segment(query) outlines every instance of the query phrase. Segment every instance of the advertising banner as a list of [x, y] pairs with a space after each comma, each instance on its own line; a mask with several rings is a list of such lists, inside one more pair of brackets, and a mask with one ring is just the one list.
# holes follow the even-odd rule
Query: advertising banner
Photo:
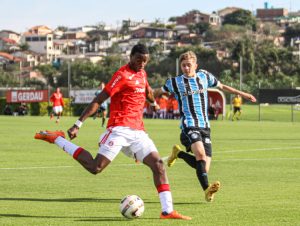
[[261, 103], [280, 104], [299, 104], [300, 102], [300, 90], [294, 89], [260, 89], [259, 92], [259, 102]]
[[6, 92], [6, 99], [7, 103], [22, 103], [41, 102], [47, 102], [48, 100], [48, 90], [10, 90]]
[[91, 102], [95, 97], [95, 94], [97, 90], [96, 89], [94, 90], [72, 90], [70, 91], [70, 95], [72, 102], [72, 103], [77, 104], [87, 104]]

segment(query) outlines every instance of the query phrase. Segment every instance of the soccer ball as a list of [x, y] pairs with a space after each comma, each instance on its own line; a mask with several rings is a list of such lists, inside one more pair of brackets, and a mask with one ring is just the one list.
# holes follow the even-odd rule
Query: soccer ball
[[120, 213], [125, 217], [131, 219], [138, 218], [143, 214], [144, 210], [144, 203], [142, 199], [138, 196], [136, 195], [128, 195], [122, 199], [120, 203]]

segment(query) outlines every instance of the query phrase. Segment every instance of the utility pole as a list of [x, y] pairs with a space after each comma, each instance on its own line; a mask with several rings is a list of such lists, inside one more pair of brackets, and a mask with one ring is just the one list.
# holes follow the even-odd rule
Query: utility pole
[[19, 73], [20, 71], [19, 76], [19, 87], [23, 86], [22, 85], [21, 83], [22, 71], [22, 62], [20, 59], [19, 66]]
[[300, 60], [300, 41], [298, 41], [298, 52], [299, 62]]
[[240, 56], [240, 90], [242, 90], [242, 77], [243, 63], [243, 58], [244, 57]]
[[67, 66], [68, 64], [68, 93], [70, 99], [71, 84], [71, 63], [69, 59]]
[[176, 75], [179, 75], [179, 58], [176, 58]]

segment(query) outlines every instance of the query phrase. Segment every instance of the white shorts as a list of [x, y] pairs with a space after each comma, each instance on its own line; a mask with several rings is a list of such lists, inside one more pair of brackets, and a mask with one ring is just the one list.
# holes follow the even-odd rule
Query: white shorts
[[173, 110], [173, 114], [179, 114], [179, 109], [177, 110]]
[[106, 157], [111, 161], [117, 156], [120, 151], [121, 151], [126, 155], [135, 159], [143, 163], [143, 159], [147, 156], [152, 152], [158, 152], [153, 142], [146, 133], [142, 130], [134, 130], [128, 127], [118, 126], [116, 127], [111, 127], [106, 130], [105, 133], [100, 136], [99, 143], [99, 149], [98, 153]]
[[62, 113], [63, 109], [62, 106], [54, 106], [53, 109], [53, 111], [55, 114]]

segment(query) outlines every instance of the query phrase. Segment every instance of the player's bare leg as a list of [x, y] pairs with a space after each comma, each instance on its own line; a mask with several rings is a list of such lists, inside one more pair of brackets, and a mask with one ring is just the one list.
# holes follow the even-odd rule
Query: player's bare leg
[[60, 119], [61, 115], [62, 117], [62, 112], [57, 112], [56, 115], [57, 116], [56, 123], [59, 123]]
[[88, 171], [93, 174], [97, 174], [103, 171], [111, 162], [111, 161], [104, 156], [100, 154], [97, 154], [96, 158], [94, 159], [90, 153], [88, 151], [84, 150], [78, 155], [78, 156], [76, 160]]
[[49, 131], [45, 130], [47, 131], [42, 131], [38, 133], [36, 133], [34, 138], [37, 139], [45, 141], [50, 143], [54, 143], [58, 146], [63, 150], [69, 154], [75, 159], [88, 171], [93, 174], [97, 174], [99, 173], [108, 166], [111, 162], [111, 161], [102, 155], [98, 154], [97, 155], [95, 159], [92, 156], [89, 152], [84, 149], [65, 139], [65, 135], [63, 131]]

